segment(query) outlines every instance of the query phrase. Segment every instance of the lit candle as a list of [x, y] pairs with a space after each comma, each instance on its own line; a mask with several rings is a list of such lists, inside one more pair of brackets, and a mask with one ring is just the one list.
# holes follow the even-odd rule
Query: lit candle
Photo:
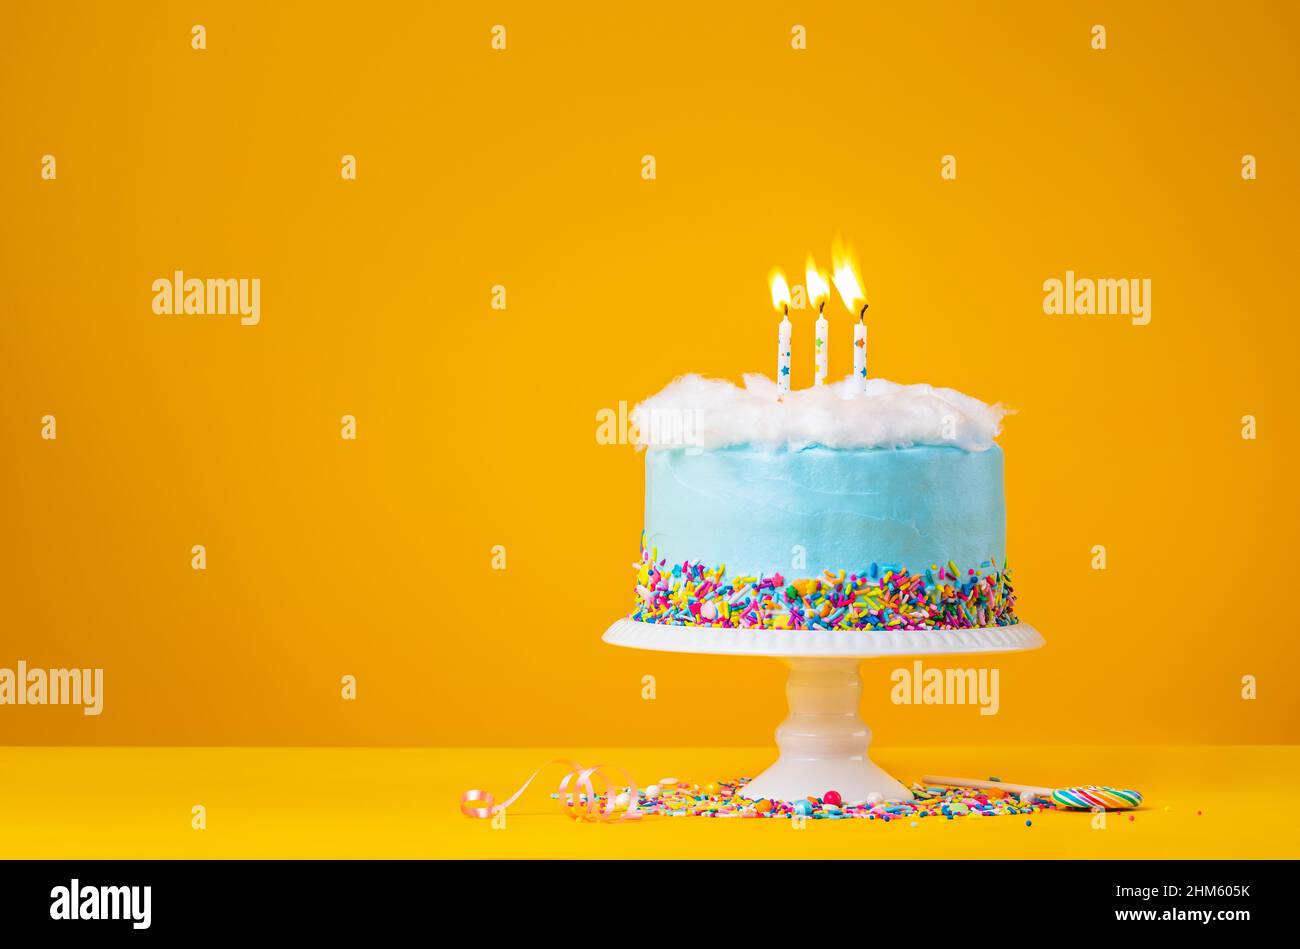
[[833, 254], [833, 273], [832, 280], [844, 304], [849, 311], [858, 315], [858, 321], [854, 325], [853, 369], [856, 382], [860, 390], [865, 387], [867, 375], [867, 328], [865, 324], [865, 315], [868, 305], [858, 277], [856, 266], [851, 253], [837, 246]]
[[787, 394], [790, 390], [791, 352], [791, 324], [788, 318], [788, 310], [791, 299], [788, 285], [784, 276], [780, 270], [773, 270], [770, 276], [770, 281], [773, 305], [783, 315], [778, 330], [778, 350], [777, 381], [779, 394]]
[[865, 389], [867, 374], [866, 349], [867, 341], [867, 328], [864, 321], [865, 309], [864, 305], [863, 315], [854, 326], [854, 374], [858, 382], [859, 389]]
[[810, 304], [816, 304], [818, 311], [815, 333], [815, 363], [814, 386], [824, 385], [828, 374], [828, 324], [824, 316], [824, 307], [830, 288], [821, 272], [817, 270], [813, 258], [809, 255], [806, 266], [806, 277], [805, 284]]

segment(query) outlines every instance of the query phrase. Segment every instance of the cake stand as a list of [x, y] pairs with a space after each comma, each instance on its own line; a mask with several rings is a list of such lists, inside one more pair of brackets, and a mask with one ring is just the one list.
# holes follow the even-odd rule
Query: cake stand
[[615, 622], [603, 636], [604, 641], [618, 646], [668, 652], [781, 658], [788, 666], [787, 694], [790, 714], [776, 729], [777, 761], [740, 790], [744, 798], [792, 801], [837, 790], [846, 804], [863, 804], [872, 793], [887, 801], [912, 800], [912, 792], [873, 762], [868, 754], [872, 733], [858, 714], [862, 690], [861, 661], [869, 658], [999, 654], [1034, 649], [1044, 645], [1041, 635], [1026, 623], [967, 630], [882, 632], [750, 630], [659, 625], [624, 618]]

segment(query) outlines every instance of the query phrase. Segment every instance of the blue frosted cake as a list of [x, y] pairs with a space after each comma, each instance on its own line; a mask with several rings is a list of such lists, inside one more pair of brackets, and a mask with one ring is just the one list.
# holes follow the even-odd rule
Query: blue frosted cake
[[735, 628], [860, 630], [961, 629], [1013, 625], [1015, 597], [1006, 565], [1003, 454], [994, 441], [1006, 410], [949, 390], [851, 378], [839, 384], [782, 394], [763, 376], [747, 377], [745, 386], [687, 375], [637, 407], [633, 414], [639, 443], [647, 449], [645, 523], [632, 620], [662, 624]]

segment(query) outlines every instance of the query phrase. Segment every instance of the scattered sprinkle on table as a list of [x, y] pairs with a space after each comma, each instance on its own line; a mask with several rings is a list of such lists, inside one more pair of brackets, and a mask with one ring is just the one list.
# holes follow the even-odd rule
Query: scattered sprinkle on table
[[[915, 800], [908, 802], [889, 802], [876, 800], [860, 803], [845, 802], [840, 794], [827, 792], [824, 797], [813, 796], [792, 802], [767, 799], [751, 800], [740, 795], [749, 778], [742, 778], [698, 784], [683, 780], [670, 784], [662, 779], [651, 794], [649, 789], [639, 791], [637, 806], [644, 816], [654, 816], [771, 819], [787, 819], [794, 817], [816, 820], [868, 819], [886, 823], [907, 819], [910, 827], [916, 827], [918, 818], [937, 817], [949, 820], [1032, 814], [1039, 811], [1055, 809], [1049, 800], [1040, 798], [1024, 801], [1013, 795], [996, 795], [965, 788], [912, 785]], [[1032, 820], [1025, 820], [1026, 826], [1032, 826]]]

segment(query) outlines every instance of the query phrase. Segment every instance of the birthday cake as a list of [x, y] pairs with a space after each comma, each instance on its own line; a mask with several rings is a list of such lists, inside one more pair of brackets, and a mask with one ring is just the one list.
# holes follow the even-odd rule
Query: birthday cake
[[633, 621], [680, 626], [797, 630], [956, 630], [1015, 625], [1015, 596], [1006, 562], [1003, 454], [995, 442], [1006, 410], [951, 390], [851, 376], [841, 382], [792, 392], [762, 375], [745, 376], [744, 385], [692, 375], [680, 378], [632, 411], [637, 444], [645, 449], [646, 503]]

